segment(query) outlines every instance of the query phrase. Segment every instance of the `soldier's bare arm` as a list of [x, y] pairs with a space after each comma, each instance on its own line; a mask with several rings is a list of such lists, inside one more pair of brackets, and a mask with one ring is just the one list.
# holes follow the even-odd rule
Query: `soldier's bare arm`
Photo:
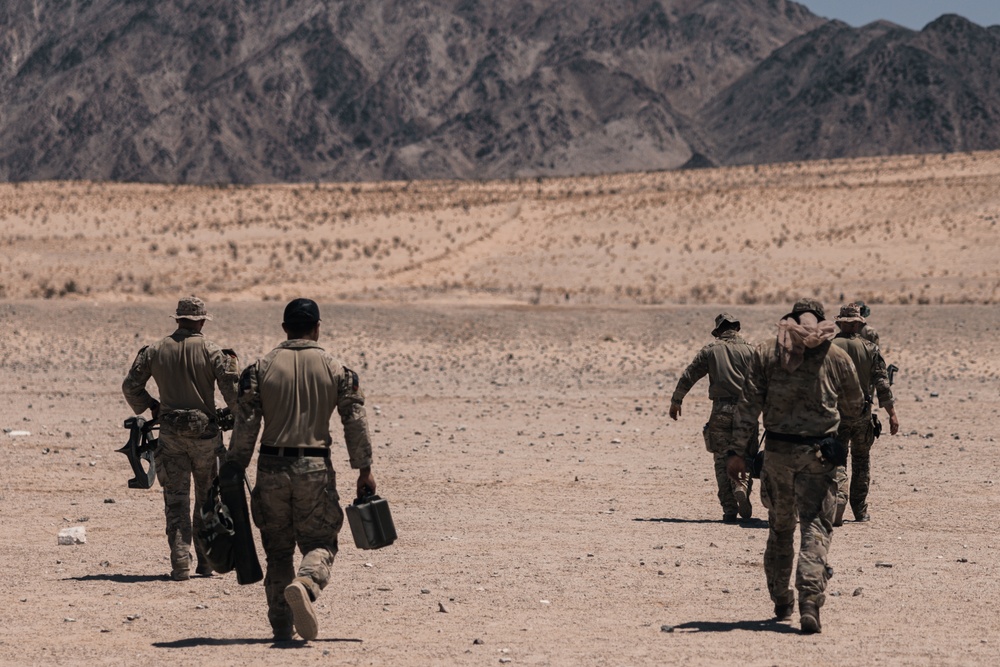
[[227, 459], [235, 461], [244, 468], [248, 467], [252, 458], [261, 426], [262, 418], [261, 403], [257, 379], [257, 362], [247, 367], [240, 376], [238, 390], [237, 407], [234, 428], [229, 447]]
[[146, 390], [146, 385], [151, 376], [150, 347], [145, 345], [138, 353], [131, 367], [122, 384], [122, 390], [124, 397], [135, 414], [140, 414], [150, 408], [155, 419], [158, 415], [159, 402]]

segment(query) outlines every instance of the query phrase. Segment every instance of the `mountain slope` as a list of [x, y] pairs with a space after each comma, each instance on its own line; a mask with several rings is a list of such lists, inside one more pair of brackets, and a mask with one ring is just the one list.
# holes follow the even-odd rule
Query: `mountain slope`
[[715, 158], [726, 164], [734, 164], [908, 153], [1000, 149], [1000, 33], [995, 29], [984, 29], [958, 16], [945, 15], [918, 33], [887, 23], [876, 23], [857, 30], [835, 21], [797, 39], [775, 53], [707, 105], [701, 113], [706, 133], [715, 139]]
[[456, 0], [301, 0], [221, 3], [210, 6], [191, 0], [97, 0], [75, 3], [16, 0], [0, 11], [6, 31], [1, 39], [0, 178], [8, 180], [70, 178], [188, 182], [262, 182], [290, 180], [502, 176], [679, 166], [704, 144], [688, 115], [776, 48], [823, 22], [799, 5], [781, 0], [640, 0], [576, 2]]

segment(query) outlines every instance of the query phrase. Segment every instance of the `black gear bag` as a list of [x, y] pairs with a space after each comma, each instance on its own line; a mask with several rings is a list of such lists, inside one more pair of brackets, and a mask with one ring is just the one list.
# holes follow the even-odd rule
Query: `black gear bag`
[[243, 585], [255, 583], [263, 579], [263, 573], [257, 556], [247, 504], [246, 490], [249, 489], [243, 468], [233, 461], [221, 465], [218, 476], [214, 480], [205, 503], [200, 509], [205, 527], [199, 534], [207, 561], [214, 571], [223, 573], [236, 569], [238, 584]]

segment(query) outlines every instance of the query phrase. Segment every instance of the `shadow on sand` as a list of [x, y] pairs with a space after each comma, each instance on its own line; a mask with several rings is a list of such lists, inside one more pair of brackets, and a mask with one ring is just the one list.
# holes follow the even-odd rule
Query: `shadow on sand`
[[674, 626], [674, 632], [708, 632], [715, 633], [742, 630], [757, 632], [793, 633], [798, 634], [799, 630], [785, 622], [784, 623], [773, 618], [764, 620], [727, 622], [699, 621], [692, 621]]
[[322, 638], [309, 641], [302, 640], [277, 641], [267, 638], [227, 638], [194, 637], [166, 642], [155, 642], [151, 645], [156, 648], [166, 648], [170, 649], [200, 647], [266, 644], [270, 644], [273, 649], [290, 649], [303, 647], [311, 643], [362, 643], [363, 640], [355, 638]]
[[115, 574], [97, 574], [77, 577], [72, 577], [64, 578], [63, 581], [108, 581], [118, 583], [141, 583], [159, 581], [171, 581], [170, 575], [137, 575]]
[[[640, 518], [634, 518], [634, 521], [641, 522], [671, 523], [694, 524], [723, 524], [722, 520], [708, 519], [693, 519], [666, 517], [656, 518]], [[751, 519], [733, 524], [727, 524], [735, 527], [752, 529], [767, 528], [768, 524], [767, 520], [756, 518]]]

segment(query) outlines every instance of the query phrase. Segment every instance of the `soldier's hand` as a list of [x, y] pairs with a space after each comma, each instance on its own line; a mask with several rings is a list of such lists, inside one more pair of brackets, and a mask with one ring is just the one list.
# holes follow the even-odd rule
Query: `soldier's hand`
[[726, 467], [728, 478], [739, 481], [747, 476], [746, 462], [744, 457], [734, 454], [727, 459]]
[[357, 483], [357, 497], [362, 498], [366, 495], [376, 493], [376, 483], [369, 466], [369, 468], [364, 468], [359, 471], [359, 475]]
[[898, 418], [895, 413], [891, 413], [889, 421], [890, 425], [890, 435], [896, 435], [899, 430], [899, 422]]
[[682, 413], [682, 409], [680, 404], [671, 403], [669, 414], [670, 418], [676, 421]]
[[151, 416], [153, 420], [158, 419], [159, 414], [160, 410], [160, 404], [157, 400], [150, 408]]

